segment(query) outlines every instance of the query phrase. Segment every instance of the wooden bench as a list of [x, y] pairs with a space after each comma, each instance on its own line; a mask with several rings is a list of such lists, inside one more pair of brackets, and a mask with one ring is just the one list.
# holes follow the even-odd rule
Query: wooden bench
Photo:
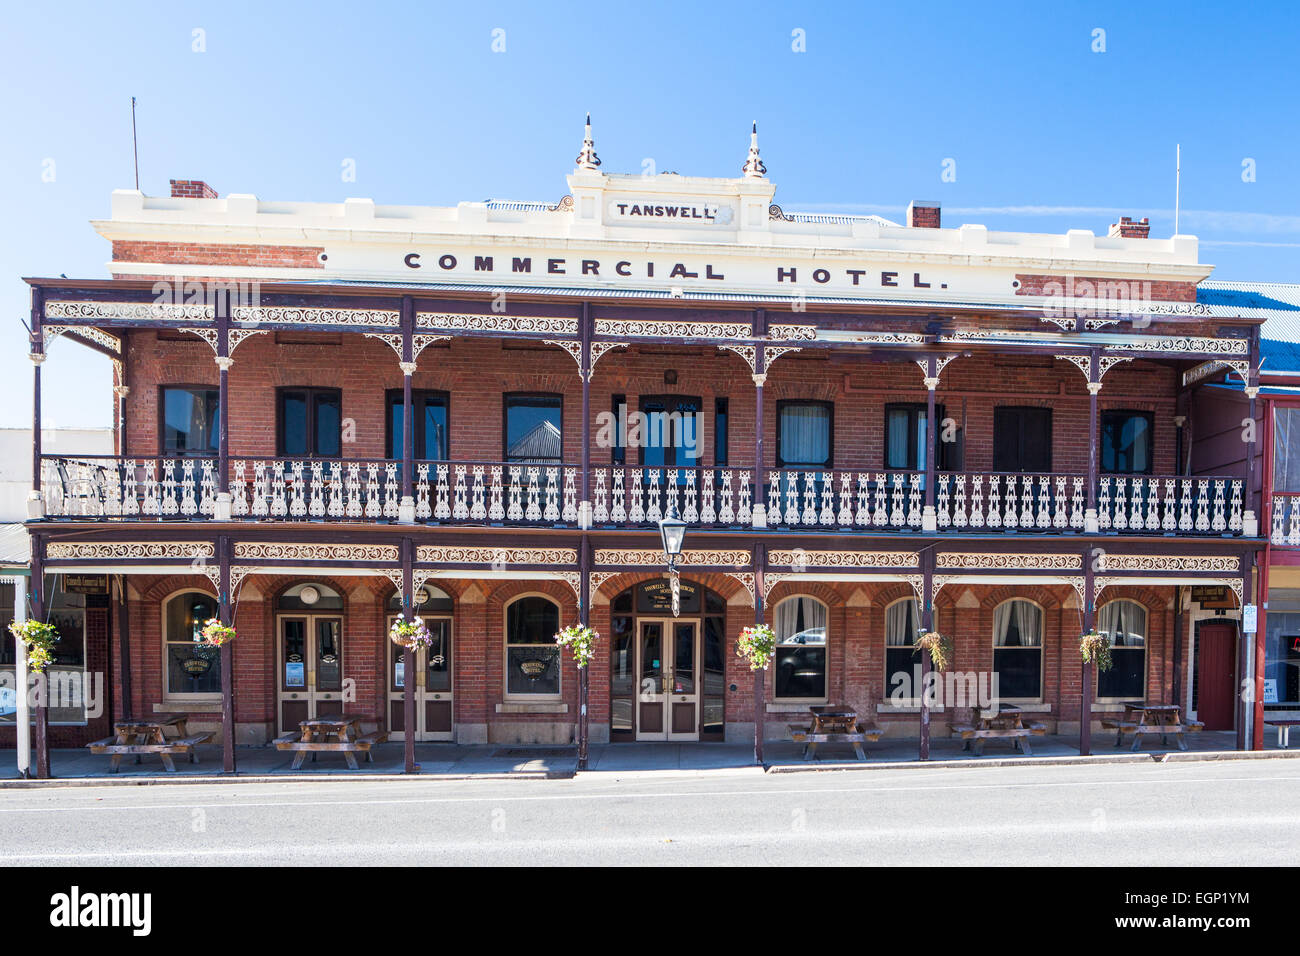
[[299, 733], [289, 732], [275, 738], [273, 742], [278, 750], [296, 752], [292, 769], [299, 770], [308, 752], [315, 763], [317, 753], [324, 752], [343, 753], [350, 769], [360, 769], [354, 755], [359, 752], [365, 753], [367, 760], [373, 763], [372, 745], [387, 741], [387, 733], [379, 730], [348, 740], [316, 740], [304, 741]]
[[1281, 749], [1289, 749], [1289, 732], [1291, 727], [1300, 725], [1300, 719], [1273, 719], [1264, 721], [1265, 725], [1273, 726], [1278, 729], [1278, 747]]
[[874, 726], [859, 727], [856, 732], [811, 732], [807, 725], [799, 724], [787, 724], [793, 741], [804, 744], [803, 759], [810, 760], [814, 758], [817, 744], [849, 744], [853, 746], [856, 755], [859, 760], [865, 760], [865, 754], [861, 745], [866, 742], [876, 742], [883, 736], [884, 730]]
[[103, 739], [86, 744], [93, 754], [111, 754], [111, 763], [110, 772], [118, 773], [122, 756], [133, 755], [155, 754], [159, 755], [165, 770], [169, 772], [177, 771], [171, 756], [178, 754], [188, 754], [192, 763], [198, 764], [198, 757], [195, 747], [210, 740], [214, 736], [210, 731], [178, 738], [169, 738], [163, 743], [121, 743], [116, 736]]
[[1115, 747], [1121, 746], [1124, 734], [1134, 734], [1133, 752], [1139, 750], [1143, 735], [1161, 734], [1163, 744], [1167, 744], [1167, 735], [1174, 735], [1180, 750], [1186, 750], [1186, 745], [1182, 737], [1184, 732], [1201, 732], [1204, 728], [1204, 723], [1199, 721], [1190, 721], [1167, 724], [1142, 724], [1126, 718], [1101, 718], [1100, 723], [1103, 729], [1112, 729], [1116, 731]]
[[[950, 728], [950, 735], [960, 737], [965, 743], [963, 749], [972, 749], [973, 741], [975, 754], [982, 756], [984, 741], [988, 739], [1010, 739], [1024, 754], [1032, 755], [1027, 738], [1033, 735], [1041, 735], [1046, 733], [1046, 726], [1041, 724], [1016, 727], [994, 728], [986, 728], [968, 724], [952, 724]], [[1035, 727], [1043, 727], [1036, 731]]]

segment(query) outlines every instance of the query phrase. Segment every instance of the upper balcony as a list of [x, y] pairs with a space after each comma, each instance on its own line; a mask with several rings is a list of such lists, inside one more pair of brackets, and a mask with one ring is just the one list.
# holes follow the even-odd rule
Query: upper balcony
[[[924, 530], [925, 472], [919, 471], [778, 468], [767, 471], [759, 493], [754, 468], [597, 465], [590, 468], [591, 527], [631, 530], [653, 528], [670, 509], [691, 525], [704, 528], [880, 533], [917, 532]], [[218, 458], [207, 457], [151, 458], [42, 456], [40, 490], [45, 518], [102, 521], [209, 520], [218, 513]], [[232, 519], [263, 522], [397, 522], [402, 501], [401, 461], [378, 459], [231, 458], [227, 475]], [[413, 462], [414, 520], [421, 525], [579, 528], [583, 470], [573, 464], [433, 461]], [[935, 517], [939, 533], [1077, 534], [1086, 531], [1086, 474], [1032, 473], [936, 472]], [[1096, 486], [1098, 532], [1135, 535], [1240, 536], [1243, 530], [1243, 479], [1231, 476], [1101, 475]]]

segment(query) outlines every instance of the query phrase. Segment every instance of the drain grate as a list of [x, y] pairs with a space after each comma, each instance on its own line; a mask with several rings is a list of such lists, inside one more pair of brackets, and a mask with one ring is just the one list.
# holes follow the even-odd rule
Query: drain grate
[[492, 756], [500, 758], [549, 758], [576, 757], [576, 750], [572, 748], [507, 748], [494, 751]]

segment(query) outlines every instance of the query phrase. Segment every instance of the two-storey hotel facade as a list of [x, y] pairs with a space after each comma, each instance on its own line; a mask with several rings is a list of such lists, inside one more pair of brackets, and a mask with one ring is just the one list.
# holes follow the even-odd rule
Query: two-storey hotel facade
[[[1121, 220], [1107, 235], [998, 233], [977, 225], [943, 228], [937, 203], [912, 203], [903, 224], [872, 216], [789, 213], [779, 206], [754, 142], [737, 179], [604, 174], [589, 136], [558, 202], [469, 202], [450, 208], [266, 201], [176, 180], [169, 198], [119, 190], [96, 230], [112, 244], [111, 279], [30, 279], [38, 420], [41, 364], [57, 336], [106, 352], [115, 367], [116, 454], [98, 459], [34, 453], [32, 614], [67, 600], [58, 581], [70, 574], [107, 576], [109, 605], [82, 659], [106, 660], [114, 714], [189, 713], [191, 726], [221, 731], [232, 768], [235, 744], [263, 744], [310, 716], [355, 712], [394, 739], [565, 744], [579, 732], [580, 674], [553, 634], [581, 620], [601, 633], [586, 700], [590, 741], [703, 741], [786, 737], [786, 722], [815, 703], [847, 703], [894, 735], [941, 734], [967, 711], [923, 698], [913, 644], [922, 627], [951, 638], [955, 671], [984, 676], [1054, 732], [1081, 736], [1128, 700], [1184, 703], [1195, 686], [1199, 720], [1244, 740], [1256, 715], [1235, 689], [1254, 664], [1254, 635], [1238, 634], [1241, 604], [1251, 604], [1259, 509], [1251, 430], [1215, 473], [1190, 473], [1190, 388], [1228, 370], [1254, 381], [1261, 321], [1202, 301], [1198, 287], [1210, 274], [1192, 237], [1150, 238], [1145, 221]], [[1225, 588], [1232, 606], [1220, 647], [1202, 662], [1190, 654], [1188, 596], [1194, 587]], [[779, 638], [772, 668], [757, 682], [734, 648], [741, 628], [767, 622]], [[390, 622], [410, 609], [431, 627], [435, 646], [409, 658], [386, 638]], [[1078, 636], [1093, 626], [1115, 636], [1114, 667], [1101, 675], [1081, 665]], [[670, 512], [687, 523], [674, 597], [657, 525]], [[211, 616], [234, 622], [239, 637], [219, 652], [196, 646], [195, 630]], [[77, 745], [103, 729], [53, 719], [53, 744]]]

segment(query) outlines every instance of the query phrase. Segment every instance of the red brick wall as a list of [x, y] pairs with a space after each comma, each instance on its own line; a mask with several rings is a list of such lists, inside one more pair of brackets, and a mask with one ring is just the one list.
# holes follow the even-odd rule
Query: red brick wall
[[117, 262], [137, 262], [167, 264], [184, 264], [249, 267], [291, 267], [321, 269], [324, 265], [318, 258], [324, 250], [313, 246], [190, 243], [171, 241], [115, 240], [112, 244], [112, 261]]
[[[379, 341], [358, 336], [296, 335], [293, 341], [319, 344], [279, 344], [275, 332], [248, 338], [236, 350], [230, 376], [231, 455], [275, 455], [275, 387], [324, 386], [342, 389], [343, 415], [355, 424], [355, 442], [344, 447], [345, 458], [384, 456], [384, 391], [403, 386], [393, 350]], [[516, 391], [562, 393], [566, 461], [577, 464], [581, 455], [581, 387], [575, 362], [558, 348], [504, 349], [499, 339], [454, 339], [448, 347], [425, 349], [412, 386], [450, 392], [450, 450], [454, 460], [501, 460], [503, 394]], [[1087, 472], [1088, 397], [1082, 373], [1069, 363], [1025, 356], [957, 358], [943, 370], [938, 395], [947, 416], [965, 425], [966, 469], [991, 469], [993, 410], [998, 404], [1053, 407], [1053, 468], [1062, 472]], [[732, 465], [752, 466], [755, 390], [748, 367], [737, 354], [709, 349], [673, 349], [639, 346], [606, 354], [598, 364], [591, 388], [593, 464], [609, 463], [611, 451], [597, 447], [597, 414], [611, 410], [611, 396], [625, 394], [629, 411], [639, 408], [639, 396], [673, 394], [701, 397], [700, 442], [706, 464], [713, 463], [715, 397], [729, 398], [729, 452]], [[833, 465], [842, 468], [883, 468], [885, 405], [891, 402], [925, 403], [926, 392], [916, 363], [843, 362], [793, 353], [772, 363], [764, 391], [766, 466], [775, 467], [777, 456], [777, 402], [789, 399], [829, 400], [835, 402]], [[148, 330], [132, 332], [129, 345], [128, 451], [137, 456], [157, 454], [160, 384], [217, 385], [217, 371], [210, 348], [200, 340], [162, 340]], [[1175, 452], [1174, 403], [1176, 372], [1158, 364], [1138, 361], [1116, 365], [1105, 376], [1099, 406], [1156, 412], [1156, 473], [1172, 472]], [[676, 371], [676, 385], [664, 385], [664, 372]]]
[[[1149, 287], [1150, 300], [1158, 301], [1196, 302], [1197, 283], [1193, 281], [1160, 281], [1118, 280], [1113, 277], [1083, 276], [1060, 274], [1017, 274], [1016, 279], [1020, 282], [1016, 295], [1047, 295], [1054, 290], [1043, 291], [1047, 283], [1055, 283], [1062, 287], [1055, 290], [1057, 294], [1091, 297], [1099, 295], [1117, 282], [1126, 289], [1140, 290], [1132, 298], [1137, 298]], [[1067, 284], [1072, 282], [1072, 290]]]

